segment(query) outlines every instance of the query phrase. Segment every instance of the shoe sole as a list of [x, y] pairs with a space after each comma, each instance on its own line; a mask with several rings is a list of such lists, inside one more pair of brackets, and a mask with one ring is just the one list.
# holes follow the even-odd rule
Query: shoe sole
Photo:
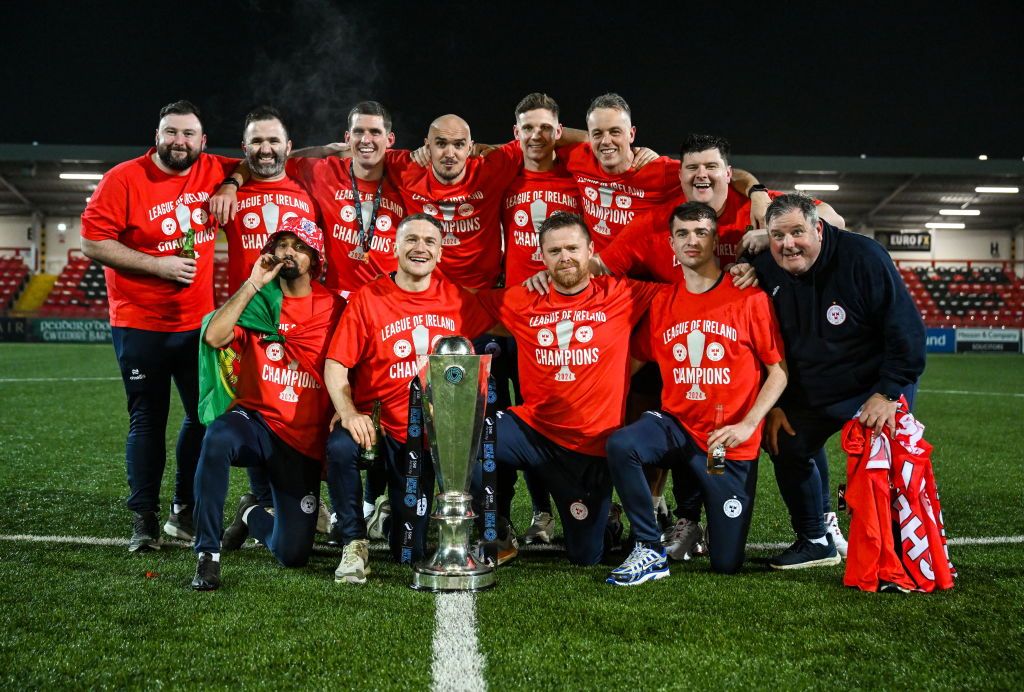
[[778, 565], [773, 563], [769, 563], [771, 568], [778, 570], [788, 570], [809, 568], [823, 566], [833, 566], [841, 563], [842, 559], [837, 553], [836, 555], [816, 560], [790, 565]]
[[345, 583], [359, 585], [365, 584], [367, 581], [366, 575], [370, 574], [369, 570], [366, 570], [361, 578], [356, 575], [341, 575], [335, 574], [335, 583]]
[[611, 576], [606, 579], [606, 583], [618, 586], [636, 586], [651, 581], [663, 579], [670, 576], [670, 571], [666, 568], [665, 570], [660, 570], [653, 572], [649, 572], [634, 580], [628, 581], [620, 581]]
[[219, 585], [214, 585], [206, 583], [199, 585], [194, 583], [190, 585], [193, 591], [204, 592], [216, 591], [219, 587]]
[[157, 542], [153, 543], [147, 543], [134, 546], [129, 546], [128, 550], [133, 553], [138, 552], [148, 552], [160, 550], [161, 546], [158, 540]]
[[195, 537], [191, 534], [168, 522], [163, 527], [163, 532], [170, 536], [181, 540], [192, 541]]

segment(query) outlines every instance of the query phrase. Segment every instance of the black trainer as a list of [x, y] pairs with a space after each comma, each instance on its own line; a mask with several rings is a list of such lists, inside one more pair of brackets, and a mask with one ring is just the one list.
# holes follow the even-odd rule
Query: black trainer
[[222, 550], [227, 551], [237, 550], [241, 548], [249, 534], [249, 530], [247, 525], [243, 520], [243, 516], [248, 509], [259, 504], [256, 495], [251, 493], [247, 493], [241, 496], [237, 510], [232, 523], [225, 529], [222, 537], [221, 546]]
[[220, 568], [220, 562], [214, 559], [213, 554], [207, 552], [203, 552], [199, 554], [195, 575], [191, 583], [192, 590], [201, 591], [210, 591], [218, 589], [221, 585]]
[[772, 568], [782, 570], [834, 565], [841, 563], [841, 558], [836, 549], [831, 535], [826, 532], [825, 537], [827, 542], [824, 546], [801, 537], [793, 544], [779, 555], [771, 559], [769, 563]]
[[177, 513], [174, 512], [174, 505], [172, 504], [171, 509], [166, 522], [163, 527], [164, 532], [172, 537], [187, 541], [192, 542], [194, 537], [194, 528], [192, 510], [192, 506], [185, 506]]
[[159, 521], [156, 512], [133, 512], [133, 534], [130, 540], [128, 548], [130, 552], [144, 552], [160, 549]]

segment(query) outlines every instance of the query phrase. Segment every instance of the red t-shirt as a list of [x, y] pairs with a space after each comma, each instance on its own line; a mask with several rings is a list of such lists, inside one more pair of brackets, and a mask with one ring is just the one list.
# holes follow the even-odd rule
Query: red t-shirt
[[468, 288], [489, 288], [495, 286], [501, 270], [502, 240], [500, 216], [503, 193], [522, 166], [522, 150], [517, 140], [501, 146], [484, 157], [469, 157], [466, 162], [465, 175], [461, 182], [446, 186], [436, 179], [430, 166], [421, 166], [412, 161], [410, 152], [390, 150], [387, 154], [386, 162], [388, 173], [394, 173], [402, 193], [408, 214], [423, 212], [440, 220], [445, 230], [442, 240], [443, 252], [439, 268], [448, 279]]
[[581, 197], [584, 215], [592, 234], [596, 252], [601, 253], [612, 239], [641, 212], [651, 211], [666, 218], [681, 194], [679, 178], [680, 161], [664, 156], [660, 157], [638, 170], [630, 169], [620, 174], [608, 174], [598, 163], [588, 142], [568, 148], [566, 166], [575, 179]]
[[545, 269], [539, 250], [537, 232], [544, 220], [554, 213], [561, 211], [579, 214], [581, 210], [579, 195], [574, 179], [567, 172], [563, 163], [559, 161], [553, 170], [541, 172], [522, 170], [505, 191], [502, 206], [502, 223], [505, 234], [505, 286], [518, 285], [529, 277]]
[[[299, 346], [288, 342], [288, 332], [311, 322], [315, 315], [321, 320], [338, 310], [340, 299], [314, 282], [312, 294], [301, 298], [283, 297], [279, 329], [285, 336], [285, 343], [263, 341], [263, 334], [237, 326], [234, 330], [235, 338], [232, 347], [239, 355], [240, 365], [235, 404], [261, 413], [270, 429], [287, 444], [308, 457], [324, 460], [328, 427], [334, 411], [327, 390], [322, 383], [323, 372], [309, 372], [293, 350]], [[306, 349], [322, 354], [331, 328], [320, 331], [313, 343], [305, 342]]]
[[[397, 268], [394, 242], [397, 225], [406, 214], [404, 203], [390, 170], [386, 171], [384, 182], [356, 179], [360, 197], [361, 225], [357, 221], [350, 171], [350, 160], [331, 157], [322, 159], [302, 158], [289, 159], [286, 170], [304, 185], [314, 200], [320, 212], [319, 224], [324, 232], [327, 262], [325, 284], [329, 290], [353, 292], [378, 275], [390, 273]], [[360, 228], [368, 229], [375, 197], [380, 185], [381, 197], [370, 245], [370, 251], [360, 258], [355, 251], [358, 244]]]
[[388, 435], [401, 442], [407, 439], [409, 384], [439, 338], [457, 334], [473, 339], [495, 324], [496, 320], [482, 308], [476, 296], [435, 275], [427, 291], [414, 293], [399, 288], [390, 277], [378, 277], [353, 294], [331, 342], [327, 356], [350, 369], [353, 400], [357, 410], [369, 413], [376, 399], [382, 401], [381, 424]]
[[[649, 313], [632, 338], [634, 358], [657, 362], [663, 382], [662, 408], [678, 420], [697, 445], [706, 451], [708, 435], [713, 431], [716, 405], [723, 404], [724, 424], [738, 423], [754, 404], [764, 379], [762, 364], [771, 365], [783, 360], [783, 345], [770, 299], [762, 290], [740, 290], [733, 285], [731, 276], [724, 274], [722, 280], [710, 290], [701, 294], [691, 294], [683, 283], [663, 287], [653, 300]], [[727, 449], [727, 459], [749, 460], [758, 458], [762, 424], [742, 445]]]
[[156, 148], [150, 148], [144, 155], [118, 165], [104, 175], [82, 215], [82, 238], [94, 241], [113, 239], [134, 250], [156, 257], [177, 255], [189, 227], [194, 230], [197, 271], [194, 282], [188, 286], [147, 274], [131, 273], [105, 267], [111, 326], [166, 332], [180, 332], [199, 328], [204, 315], [213, 309], [213, 262], [217, 230], [209, 214], [208, 202], [211, 192], [237, 166], [238, 160], [203, 153], [183, 176], [166, 174], [151, 160]]
[[[668, 205], [668, 211], [661, 216], [651, 213], [639, 214], [606, 249], [600, 253], [601, 259], [612, 274], [644, 278], [667, 283], [679, 282], [683, 280], [680, 264], [669, 244], [669, 215], [674, 207], [685, 202], [685, 197], [681, 197], [675, 203]], [[726, 202], [718, 219], [718, 241], [716, 252], [721, 268], [736, 262], [740, 242], [744, 234], [753, 227], [750, 222], [751, 201], [729, 186]], [[773, 199], [785, 193], [769, 189], [768, 194]], [[814, 200], [816, 204], [821, 204], [821, 200]]]
[[509, 408], [523, 421], [543, 436], [568, 449], [595, 456], [605, 456], [605, 443], [608, 436], [623, 423], [629, 370], [629, 334], [646, 310], [659, 286], [625, 279], [603, 276], [592, 278], [588, 286], [577, 295], [567, 296], [552, 290], [545, 294], [532, 293], [521, 286], [478, 294], [481, 301], [516, 338], [518, 349], [518, 364], [524, 404]]
[[294, 179], [286, 178], [276, 181], [263, 181], [251, 180], [238, 191], [235, 218], [224, 227], [228, 242], [229, 291], [233, 294], [250, 275], [253, 266], [267, 242], [269, 236], [287, 221], [295, 217], [316, 221], [317, 215], [316, 208], [305, 191]]

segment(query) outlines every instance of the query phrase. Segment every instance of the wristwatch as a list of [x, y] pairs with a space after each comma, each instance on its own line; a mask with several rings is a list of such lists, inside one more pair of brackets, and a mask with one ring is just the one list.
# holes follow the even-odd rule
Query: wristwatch
[[225, 180], [222, 181], [221, 185], [233, 185], [237, 187], [235, 188], [240, 188], [240, 182], [232, 176], [228, 176]]
[[768, 193], [768, 189], [765, 185], [761, 184], [755, 184], [750, 187], [747, 194], [748, 198], [755, 192], [763, 192]]

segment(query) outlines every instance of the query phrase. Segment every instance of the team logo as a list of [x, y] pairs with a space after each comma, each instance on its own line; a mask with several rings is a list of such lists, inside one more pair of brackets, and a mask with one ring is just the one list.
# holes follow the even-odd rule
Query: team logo
[[178, 229], [174, 219], [167, 218], [162, 221], [161, 225], [161, 229], [164, 234], [169, 236], [174, 234]]
[[192, 211], [191, 216], [192, 220], [196, 225], [204, 228], [206, 224], [209, 217], [208, 213], [203, 208], [198, 208]]
[[293, 219], [297, 219], [299, 218], [297, 214], [289, 211], [289, 212], [285, 213], [281, 220], [282, 225], [286, 225]]
[[413, 494], [406, 494], [403, 500], [404, 504], [411, 509], [417, 505], [417, 497]]
[[737, 499], [733, 498], [725, 501], [723, 505], [723, 511], [728, 518], [735, 518], [739, 517], [743, 510], [742, 503]]
[[486, 459], [483, 464], [483, 470], [488, 473], [492, 472], [496, 470], [496, 462], [492, 459]]
[[474, 213], [475, 209], [472, 205], [468, 203], [464, 203], [458, 207], [458, 214], [461, 216], [468, 217]]
[[487, 528], [484, 533], [484, 539], [487, 541], [495, 541], [497, 538], [497, 531], [493, 528]]
[[615, 198], [615, 203], [617, 207], [624, 209], [628, 209], [632, 204], [632, 200], [630, 196], [626, 195], [617, 195]]
[[593, 329], [589, 326], [585, 325], [580, 327], [576, 330], [575, 335], [578, 341], [585, 343], [589, 342], [593, 337]]
[[394, 353], [398, 358], [405, 359], [412, 353], [412, 347], [408, 340], [403, 339], [399, 339], [394, 345], [393, 349]]
[[569, 508], [569, 512], [573, 518], [579, 521], [585, 520], [589, 516], [589, 511], [587, 507], [583, 502], [578, 500], [572, 503]]
[[300, 501], [300, 507], [303, 512], [307, 514], [312, 514], [317, 511], [317, 505], [318, 505], [316, 497], [312, 495], [305, 495]]
[[[407, 433], [410, 438], [419, 438], [422, 431], [420, 425], [413, 424], [408, 427]], [[415, 460], [416, 456], [414, 452], [409, 452], [410, 459]]]
[[453, 365], [447, 368], [444, 372], [444, 377], [446, 381], [452, 384], [459, 384], [463, 379], [465, 375], [465, 371], [462, 367]]
[[596, 201], [599, 195], [598, 191], [591, 187], [586, 187], [584, 189], [584, 193], [591, 201]]
[[526, 226], [530, 221], [529, 216], [525, 210], [520, 209], [515, 212], [514, 217], [514, 223], [518, 226]]
[[435, 334], [430, 341], [430, 350], [433, 351], [436, 346], [438, 342], [442, 337], [442, 334]]
[[258, 214], [250, 212], [245, 215], [242, 220], [243, 224], [246, 228], [251, 230], [257, 228], [260, 224], [260, 218]]
[[437, 216], [439, 210], [432, 204], [423, 204], [423, 213], [433, 216]]
[[266, 349], [266, 355], [268, 359], [274, 362], [282, 360], [284, 356], [283, 346], [277, 342], [271, 342]]
[[341, 208], [340, 212], [340, 216], [343, 221], [347, 223], [350, 223], [354, 221], [356, 217], [356, 212], [354, 207], [348, 205]]
[[687, 352], [685, 347], [682, 343], [677, 343], [673, 345], [672, 350], [673, 357], [679, 362], [684, 362], [687, 356]]
[[725, 348], [721, 343], [713, 342], [707, 346], [706, 355], [709, 360], [715, 362], [721, 361], [725, 354]]
[[833, 305], [828, 308], [826, 315], [827, 320], [833, 325], [837, 326], [845, 322], [846, 317], [846, 313], [845, 309], [838, 305]]
[[552, 345], [554, 341], [554, 336], [550, 329], [544, 328], [538, 331], [537, 338], [538, 342], [541, 346], [548, 347]]
[[376, 227], [379, 231], [384, 232], [388, 231], [392, 226], [392, 219], [388, 216], [384, 215], [379, 217], [376, 222]]
[[501, 356], [502, 350], [500, 344], [496, 341], [489, 341], [484, 347], [484, 353], [491, 354], [494, 358]]

